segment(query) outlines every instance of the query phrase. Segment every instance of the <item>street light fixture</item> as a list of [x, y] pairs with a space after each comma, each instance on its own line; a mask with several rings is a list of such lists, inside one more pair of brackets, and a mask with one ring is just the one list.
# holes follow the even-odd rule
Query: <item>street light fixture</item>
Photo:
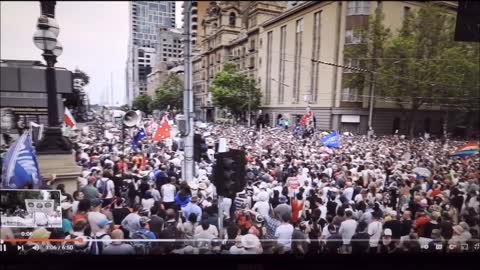
[[45, 134], [42, 140], [36, 146], [37, 154], [71, 154], [72, 150], [72, 144], [69, 139], [63, 136], [60, 126], [57, 95], [55, 67], [56, 58], [61, 55], [63, 48], [61, 44], [57, 39], [60, 29], [58, 24], [54, 18], [56, 1], [40, 1], [42, 15], [38, 18], [37, 30], [34, 35], [33, 40], [36, 47], [43, 51], [42, 55], [47, 64], [45, 72], [46, 76], [47, 101], [48, 111], [48, 126], [45, 130]]

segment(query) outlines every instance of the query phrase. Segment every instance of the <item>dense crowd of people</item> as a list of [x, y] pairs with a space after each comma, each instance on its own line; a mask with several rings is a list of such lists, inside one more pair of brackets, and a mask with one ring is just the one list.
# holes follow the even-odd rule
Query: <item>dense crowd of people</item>
[[[106, 139], [102, 129], [91, 126], [88, 134], [79, 135], [76, 145], [76, 160], [83, 169], [78, 181], [78, 190], [68, 195], [61, 186], [63, 217], [62, 229], [39, 228], [33, 231], [32, 238], [81, 238], [86, 241], [70, 243], [47, 243], [62, 246], [58, 253], [112, 254], [304, 254], [313, 255], [322, 253], [341, 254], [365, 254], [419, 252], [450, 252], [473, 251], [479, 245], [479, 156], [451, 157], [452, 150], [466, 142], [431, 139], [408, 139], [396, 135], [370, 138], [363, 136], [342, 136], [340, 148], [329, 148], [322, 145], [319, 130], [307, 136], [298, 136], [288, 129], [265, 127], [251, 128], [228, 125], [209, 125], [196, 131], [206, 138], [208, 148], [201, 161], [196, 163], [195, 178], [187, 183], [182, 177], [181, 168], [183, 160], [182, 143], [176, 138], [154, 143], [149, 136], [134, 147], [128, 145], [123, 149], [119, 138]], [[217, 141], [225, 137], [229, 149], [244, 149], [247, 161], [247, 187], [234, 198], [225, 198], [220, 202], [213, 184], [212, 171]], [[52, 178], [47, 184], [51, 189], [58, 188]], [[13, 235], [13, 231], [2, 227], [2, 234]], [[219, 212], [223, 217], [223, 231], [219, 223]], [[26, 252], [46, 252], [46, 248], [36, 251], [26, 248]], [[88, 241], [99, 238], [104, 241]]]

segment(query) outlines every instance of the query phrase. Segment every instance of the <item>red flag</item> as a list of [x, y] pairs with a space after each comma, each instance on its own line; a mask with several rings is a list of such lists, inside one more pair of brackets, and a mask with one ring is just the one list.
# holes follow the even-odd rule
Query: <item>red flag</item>
[[300, 122], [301, 125], [307, 125], [309, 120], [312, 116], [312, 112], [310, 112], [312, 111], [308, 112], [304, 115], [303, 116]]
[[64, 121], [66, 125], [72, 128], [76, 126], [76, 123], [74, 118], [67, 107], [65, 107], [64, 114]]
[[152, 139], [154, 141], [159, 141], [166, 138], [170, 138], [170, 127], [168, 123], [168, 121], [163, 121], [158, 127]]

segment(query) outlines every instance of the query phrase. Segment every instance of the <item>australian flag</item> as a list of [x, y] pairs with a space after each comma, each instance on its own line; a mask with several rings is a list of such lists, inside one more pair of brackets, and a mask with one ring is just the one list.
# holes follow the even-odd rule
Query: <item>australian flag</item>
[[1, 187], [5, 189], [22, 189], [27, 186], [31, 186], [35, 189], [38, 189], [42, 185], [35, 150], [32, 145], [32, 141], [28, 132], [25, 132], [15, 143], [11, 145], [4, 158], [3, 165]]
[[321, 142], [326, 146], [330, 148], [339, 148], [340, 146], [340, 136], [336, 133], [338, 132], [334, 131], [321, 139]]
[[133, 139], [131, 144], [133, 149], [137, 149], [138, 147], [138, 142], [144, 138], [146, 137], [146, 133], [144, 128], [141, 128], [136, 134], [133, 138]]

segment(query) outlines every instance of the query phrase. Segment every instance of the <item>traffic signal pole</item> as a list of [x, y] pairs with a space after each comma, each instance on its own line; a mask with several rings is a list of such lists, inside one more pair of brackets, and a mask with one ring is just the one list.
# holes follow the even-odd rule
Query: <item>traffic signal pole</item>
[[[223, 209], [223, 200], [224, 196], [220, 195], [218, 197], [218, 215], [219, 235], [220, 239], [224, 240], [223, 227], [224, 214]], [[223, 150], [220, 146], [219, 149], [219, 153], [224, 152], [226, 152], [224, 148]], [[222, 165], [220, 164], [221, 160], [217, 160], [217, 166]], [[219, 176], [220, 175], [215, 175], [215, 177], [222, 177], [222, 181], [223, 179], [223, 175]]]
[[191, 1], [184, 1], [185, 8], [184, 11], [185, 16], [184, 35], [184, 65], [185, 69], [184, 88], [184, 95], [183, 108], [187, 129], [187, 133], [184, 139], [185, 144], [184, 147], [184, 163], [182, 173], [182, 179], [188, 183], [193, 182], [194, 172], [194, 142], [193, 103], [192, 80], [192, 70], [191, 47], [192, 43], [191, 36]]

